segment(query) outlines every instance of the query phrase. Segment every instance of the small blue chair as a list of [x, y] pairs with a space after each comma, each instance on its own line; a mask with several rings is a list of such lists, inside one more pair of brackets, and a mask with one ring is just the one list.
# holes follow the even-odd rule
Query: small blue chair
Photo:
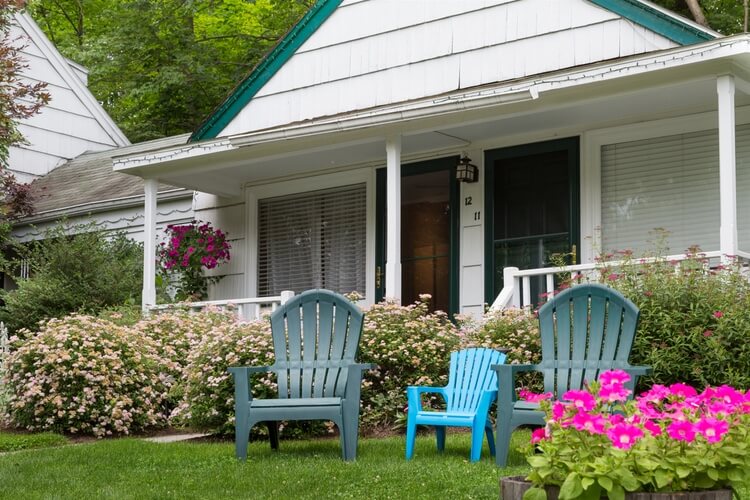
[[[412, 386], [407, 388], [408, 408], [407, 413], [406, 460], [413, 458], [417, 425], [435, 426], [438, 451], [443, 452], [445, 445], [445, 427], [472, 427], [471, 463], [478, 461], [481, 454], [483, 435], [486, 433], [491, 455], [495, 456], [495, 446], [491, 422], [488, 418], [490, 407], [497, 396], [497, 377], [490, 365], [504, 363], [506, 355], [502, 352], [483, 348], [473, 348], [451, 353], [449, 380], [445, 387], [430, 387]], [[421, 395], [426, 393], [440, 394], [444, 398], [446, 405], [446, 411], [426, 411], [422, 409]]]

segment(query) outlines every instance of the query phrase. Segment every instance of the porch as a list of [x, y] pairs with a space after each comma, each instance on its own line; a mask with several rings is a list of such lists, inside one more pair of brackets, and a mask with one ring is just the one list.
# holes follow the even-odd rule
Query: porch
[[[633, 232], [664, 225], [650, 218], [667, 212], [675, 238], [674, 251], [696, 243], [716, 260], [749, 256], [750, 220], [738, 219], [738, 190], [750, 189], [750, 157], [746, 158], [744, 126], [749, 123], [750, 36], [741, 36], [629, 58], [612, 64], [596, 64], [465, 92], [290, 125], [286, 127], [224, 137], [115, 161], [115, 169], [146, 178], [146, 224], [150, 229], [144, 260], [144, 307], [154, 306], [155, 187], [159, 181], [200, 191], [195, 200], [196, 216], [228, 229], [239, 258], [228, 268], [217, 271], [228, 276], [213, 289], [211, 299], [228, 302], [279, 296], [281, 289], [296, 290], [345, 282], [338, 291], [359, 291], [369, 304], [384, 296], [407, 302], [414, 298], [404, 294], [405, 282], [425, 273], [404, 265], [411, 258], [423, 259], [437, 278], [413, 293], [448, 290], [448, 312], [480, 314], [486, 304], [530, 303], [532, 292], [522, 284], [525, 278], [551, 274], [547, 248], [543, 244], [536, 257], [520, 263], [499, 256], [519, 235], [494, 223], [514, 213], [498, 209], [498, 174], [507, 164], [509, 150], [565, 143], [569, 157], [568, 191], [561, 197], [562, 227], [535, 232], [528, 228], [523, 238], [557, 238], [558, 247], [576, 256], [571, 272], [593, 271], [599, 249], [631, 247]], [[321, 275], [320, 244], [306, 257], [305, 274], [310, 275], [309, 283], [277, 289], [263, 276], [281, 277], [264, 246], [279, 224], [272, 201], [285, 201], [285, 209], [297, 203], [292, 198], [307, 193], [335, 192], [341, 214], [348, 205], [337, 189], [350, 186], [362, 186], [349, 200], [359, 200], [357, 235], [339, 244], [341, 255], [353, 255], [344, 277], [329, 278], [337, 260], [326, 261], [327, 276]], [[448, 185], [447, 250], [421, 255], [404, 255], [413, 231], [405, 231], [402, 218], [406, 205], [422, 195], [405, 190], [405, 181], [415, 165], [455, 162], [466, 154], [478, 168], [479, 182], [458, 184], [452, 181], [453, 170], [448, 165]], [[689, 171], [677, 164], [666, 181], [647, 166], [642, 172], [609, 154], [629, 144], [648, 152], [644, 145], [657, 138], [653, 151], [662, 151], [665, 158], [697, 158]], [[635, 201], [647, 205], [638, 192], [617, 191], [613, 186], [624, 171], [645, 185], [661, 185], [669, 187], [668, 211], [652, 201], [664, 198], [663, 191], [649, 191], [650, 211], [639, 214], [632, 210]], [[539, 202], [534, 191], [520, 192], [525, 209]], [[696, 171], [704, 176], [685, 188], [676, 185]], [[514, 273], [512, 290], [503, 280], [513, 267], [533, 268]], [[707, 142], [698, 153], [688, 148], [696, 137]], [[740, 197], [740, 215], [750, 210], [750, 197]], [[675, 150], [667, 149], [671, 137], [681, 145]], [[606, 211], [619, 210], [625, 214], [618, 220]], [[638, 224], [617, 233], [628, 220]], [[425, 183], [416, 183], [417, 190], [432, 188]], [[738, 150], [737, 126], [743, 136]], [[548, 205], [545, 217], [556, 210]]]

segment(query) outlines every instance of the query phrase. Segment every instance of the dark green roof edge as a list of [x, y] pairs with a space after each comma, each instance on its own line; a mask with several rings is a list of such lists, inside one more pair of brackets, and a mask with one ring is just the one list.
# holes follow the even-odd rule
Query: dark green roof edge
[[716, 39], [715, 35], [695, 27], [646, 4], [638, 0], [588, 0], [593, 3], [624, 17], [681, 45], [688, 45]]
[[191, 136], [188, 142], [193, 142], [216, 137], [249, 102], [255, 95], [291, 57], [295, 52], [328, 18], [343, 0], [318, 0], [302, 18], [237, 87], [229, 96], [199, 127]]

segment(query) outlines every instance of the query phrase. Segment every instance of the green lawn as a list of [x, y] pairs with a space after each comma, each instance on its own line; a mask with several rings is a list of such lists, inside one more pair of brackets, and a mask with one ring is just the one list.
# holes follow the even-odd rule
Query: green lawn
[[[280, 452], [272, 452], [266, 443], [251, 443], [248, 462], [242, 463], [234, 459], [233, 445], [228, 443], [190, 443], [158, 444], [135, 439], [117, 439], [57, 448], [30, 450], [0, 456], [0, 498], [45, 499], [125, 499], [316, 498], [398, 499], [433, 498], [497, 499], [499, 495], [498, 478], [505, 475], [522, 474], [527, 470], [524, 459], [514, 451], [509, 459], [510, 468], [497, 469], [485, 446], [481, 462], [473, 464], [468, 462], [469, 434], [448, 434], [445, 454], [436, 454], [434, 437], [418, 437], [415, 458], [409, 462], [404, 460], [404, 437], [360, 440], [358, 460], [353, 463], [342, 463], [337, 439], [298, 441], [282, 441]], [[529, 437], [526, 431], [515, 434], [514, 448]]]
[[16, 433], [0, 431], [0, 453], [16, 451], [37, 448], [65, 445], [68, 441], [65, 437], [50, 433], [41, 433], [37, 434], [23, 433]]

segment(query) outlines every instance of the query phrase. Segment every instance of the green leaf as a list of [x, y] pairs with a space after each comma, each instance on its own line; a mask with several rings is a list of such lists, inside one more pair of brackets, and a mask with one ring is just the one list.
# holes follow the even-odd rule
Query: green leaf
[[525, 492], [523, 496], [523, 500], [547, 500], [547, 495], [545, 490], [541, 488], [537, 487], [532, 487]]
[[527, 457], [527, 461], [532, 467], [537, 468], [545, 467], [549, 465], [549, 460], [545, 456], [534, 455]]
[[608, 496], [609, 500], [625, 500], [625, 491], [620, 485], [614, 484], [612, 490], [608, 491]]
[[678, 466], [675, 468], [675, 472], [676, 472], [678, 477], [680, 478], [684, 478], [690, 475], [691, 471], [691, 468], [684, 466]]
[[662, 469], [657, 469], [654, 473], [654, 477], [658, 488], [663, 488], [672, 482], [673, 478], [672, 474]]
[[727, 472], [727, 476], [730, 481], [735, 482], [740, 482], [744, 480], [745, 475], [740, 469], [732, 468], [734, 469], [729, 469]]
[[589, 477], [583, 477], [581, 481], [583, 489], [587, 490], [596, 482], [593, 478]]
[[569, 500], [577, 499], [583, 491], [582, 481], [577, 473], [573, 472], [568, 475], [561, 487], [559, 496], [560, 500], [571, 499]]
[[613, 482], [610, 478], [605, 476], [602, 476], [597, 479], [599, 485], [606, 490], [609, 491], [611, 490], [613, 486]]
[[717, 469], [713, 468], [708, 468], [707, 473], [708, 477], [715, 481], [718, 481], [719, 477], [719, 473]]

